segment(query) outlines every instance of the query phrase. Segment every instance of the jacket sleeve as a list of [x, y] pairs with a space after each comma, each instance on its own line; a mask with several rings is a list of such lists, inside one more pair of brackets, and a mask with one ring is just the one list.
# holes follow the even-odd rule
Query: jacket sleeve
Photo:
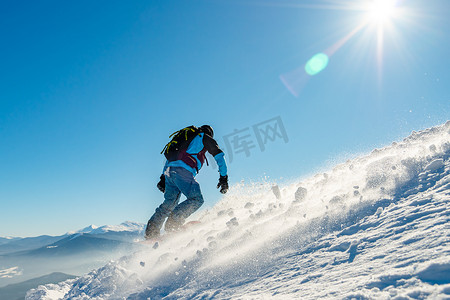
[[203, 138], [203, 143], [205, 147], [205, 148], [214, 158], [219, 168], [219, 172], [221, 176], [226, 176], [227, 174], [227, 167], [223, 151], [220, 149], [217, 143], [213, 138], [206, 134], [205, 134]]
[[162, 174], [164, 174], [167, 168], [168, 168], [168, 164], [169, 162], [167, 159], [163, 168]]

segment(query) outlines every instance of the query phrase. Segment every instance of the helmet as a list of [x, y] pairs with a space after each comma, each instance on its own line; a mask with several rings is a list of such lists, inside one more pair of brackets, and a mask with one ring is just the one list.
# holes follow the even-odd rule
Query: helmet
[[207, 134], [212, 137], [214, 136], [214, 132], [212, 127], [209, 125], [202, 125], [200, 128], [201, 131]]

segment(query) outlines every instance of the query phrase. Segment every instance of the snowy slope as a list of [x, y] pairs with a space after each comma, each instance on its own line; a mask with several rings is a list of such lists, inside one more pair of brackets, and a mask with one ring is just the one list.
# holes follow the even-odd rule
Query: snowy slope
[[272, 192], [272, 183], [241, 184], [235, 187], [213, 208], [200, 214], [201, 224], [182, 234], [176, 235], [158, 245], [150, 245], [146, 250], [133, 253], [79, 278], [37, 288], [28, 292], [27, 299], [248, 299], [337, 299], [450, 299], [450, 121], [443, 125], [412, 134], [402, 141], [339, 165], [327, 172], [282, 187], [279, 199]]

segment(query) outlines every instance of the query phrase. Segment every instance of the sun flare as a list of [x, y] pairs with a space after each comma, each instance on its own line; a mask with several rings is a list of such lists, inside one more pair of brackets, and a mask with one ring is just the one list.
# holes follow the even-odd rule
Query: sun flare
[[[403, 45], [404, 40], [402, 36], [408, 29], [406, 25], [411, 26], [416, 25], [413, 21], [421, 14], [415, 8], [404, 0], [322, 0], [324, 1], [309, 0], [315, 2], [324, 2], [329, 3], [324, 5], [315, 4], [307, 7], [337, 11], [346, 11], [353, 14], [348, 17], [343, 24], [348, 26], [348, 32], [342, 34], [342, 36], [328, 47], [319, 52], [313, 56], [303, 66], [279, 76], [283, 83], [294, 96], [298, 97], [301, 91], [306, 84], [309, 78], [322, 72], [326, 69], [334, 54], [352, 39], [357, 39], [357, 43], [354, 44], [354, 55], [351, 56], [353, 60], [355, 57], [364, 58], [366, 53], [375, 54], [369, 60], [375, 64], [378, 80], [378, 84], [382, 85], [383, 67], [385, 59], [385, 50], [389, 46], [389, 51], [396, 50], [404, 52]], [[369, 46], [371, 51], [367, 51]]]
[[380, 23], [384, 23], [394, 17], [396, 12], [396, 0], [373, 0], [368, 4], [367, 11], [367, 21], [372, 22]]

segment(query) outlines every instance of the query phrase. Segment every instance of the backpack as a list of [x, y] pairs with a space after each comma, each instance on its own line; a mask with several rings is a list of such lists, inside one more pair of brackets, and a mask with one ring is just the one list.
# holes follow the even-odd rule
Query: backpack
[[185, 152], [185, 151], [194, 138], [199, 135], [201, 131], [197, 127], [192, 125], [175, 132], [168, 137], [173, 139], [166, 145], [161, 153], [162, 154], [163, 152], [168, 161], [172, 161], [179, 160], [181, 152]]
[[199, 128], [192, 125], [175, 132], [168, 137], [173, 139], [166, 145], [161, 153], [163, 153], [168, 161], [172, 161], [181, 160], [194, 169], [198, 172], [199, 168], [198, 163], [194, 155], [196, 156], [200, 163], [200, 168], [206, 160], [207, 165], [209, 165], [206, 156], [206, 148], [203, 149], [198, 153], [191, 154], [187, 153], [187, 149], [190, 144], [195, 137], [200, 135], [203, 131]]

